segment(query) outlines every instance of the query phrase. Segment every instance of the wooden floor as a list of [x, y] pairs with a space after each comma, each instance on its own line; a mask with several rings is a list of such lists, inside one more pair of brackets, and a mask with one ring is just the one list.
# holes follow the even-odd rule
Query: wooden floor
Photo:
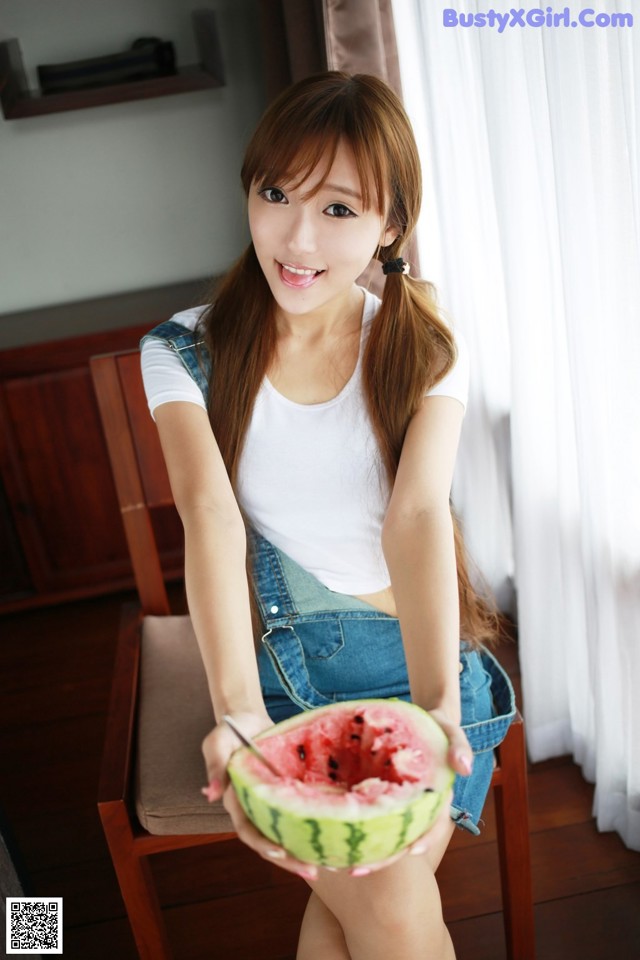
[[[70, 960], [135, 960], [135, 950], [96, 811], [95, 795], [121, 595], [0, 619], [0, 711], [2, 782], [1, 804], [23, 862], [24, 876], [33, 894], [64, 897], [65, 955]], [[529, 782], [539, 960], [640, 960], [640, 855], [627, 850], [615, 834], [598, 834], [591, 817], [592, 790], [567, 758], [532, 766]], [[307, 894], [303, 882], [258, 859], [235, 841], [155, 860], [168, 925], [177, 960], [291, 960], [295, 954], [296, 931]], [[502, 960], [504, 953], [493, 813], [489, 806], [483, 836], [478, 840], [458, 832], [439, 874], [445, 907], [459, 960]], [[515, 647], [500, 654], [517, 681]]]

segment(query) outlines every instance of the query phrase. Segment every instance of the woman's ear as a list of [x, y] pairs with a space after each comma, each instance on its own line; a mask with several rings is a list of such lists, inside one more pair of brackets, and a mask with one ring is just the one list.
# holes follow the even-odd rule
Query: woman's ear
[[380, 247], [386, 247], [393, 243], [400, 235], [400, 230], [394, 224], [390, 224], [383, 233], [380, 240]]

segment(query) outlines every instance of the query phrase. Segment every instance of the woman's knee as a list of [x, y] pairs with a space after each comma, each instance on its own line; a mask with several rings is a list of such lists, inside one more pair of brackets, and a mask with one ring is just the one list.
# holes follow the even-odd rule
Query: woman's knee
[[316, 893], [338, 920], [345, 931], [361, 924], [364, 918], [367, 926], [378, 936], [391, 939], [395, 936], [403, 937], [414, 928], [418, 931], [428, 927], [436, 928], [443, 924], [440, 894], [434, 873], [425, 855], [417, 857], [407, 856], [388, 867], [364, 876], [355, 877], [339, 874], [328, 874], [312, 885]]

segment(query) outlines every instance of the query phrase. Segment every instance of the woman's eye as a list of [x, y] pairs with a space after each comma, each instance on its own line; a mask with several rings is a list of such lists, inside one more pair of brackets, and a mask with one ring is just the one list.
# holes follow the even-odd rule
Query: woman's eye
[[282, 203], [287, 201], [284, 193], [280, 189], [268, 187], [259, 191], [259, 194], [266, 200], [271, 203]]
[[327, 207], [325, 211], [330, 217], [343, 218], [354, 217], [356, 216], [346, 205], [339, 203], [334, 203]]

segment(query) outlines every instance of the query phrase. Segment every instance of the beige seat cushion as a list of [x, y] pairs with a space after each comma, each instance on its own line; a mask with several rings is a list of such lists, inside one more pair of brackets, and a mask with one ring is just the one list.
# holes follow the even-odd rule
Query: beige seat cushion
[[231, 821], [220, 801], [210, 805], [200, 791], [206, 784], [206, 772], [200, 743], [215, 723], [204, 668], [189, 616], [148, 617], [143, 620], [136, 773], [136, 809], [141, 824], [152, 834], [165, 835], [233, 832]]

